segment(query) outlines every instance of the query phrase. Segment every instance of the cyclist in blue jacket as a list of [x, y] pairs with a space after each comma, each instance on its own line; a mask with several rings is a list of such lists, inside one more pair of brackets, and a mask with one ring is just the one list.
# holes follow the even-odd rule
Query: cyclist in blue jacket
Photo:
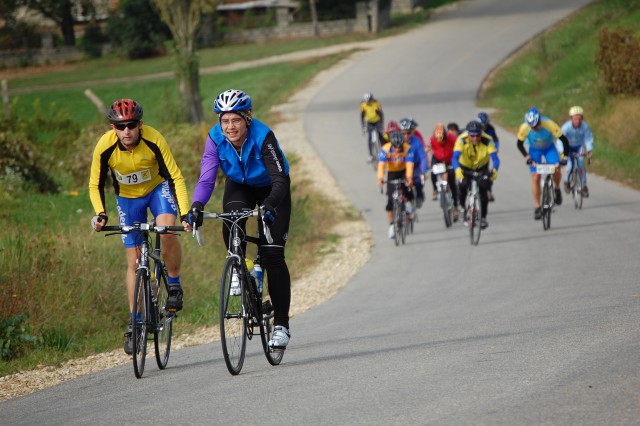
[[[569, 153], [574, 152], [580, 154], [583, 149], [588, 159], [591, 159], [594, 141], [590, 126], [583, 120], [584, 112], [582, 107], [578, 106], [572, 106], [569, 111], [570, 119], [563, 124], [561, 128], [562, 132], [567, 138], [569, 142]], [[583, 195], [588, 198], [589, 194], [587, 186], [586, 171], [584, 165], [584, 157], [578, 156], [578, 167], [582, 175]], [[570, 191], [569, 184], [569, 174], [572, 168], [571, 158], [568, 154], [568, 164], [564, 178], [565, 191], [568, 193]]]
[[[399, 123], [400, 129], [404, 137], [404, 142], [410, 145], [411, 149], [414, 153], [413, 185], [415, 189], [416, 195], [415, 200], [416, 204], [416, 208], [420, 208], [424, 200], [424, 186], [423, 177], [429, 169], [428, 166], [428, 158], [422, 142], [413, 132], [417, 124], [412, 118], [402, 118]], [[408, 213], [412, 213], [413, 207], [410, 202], [406, 202], [406, 208]]]
[[[215, 186], [218, 167], [226, 174], [222, 211], [226, 212], [259, 206], [264, 209], [273, 239], [273, 244], [267, 244], [263, 229], [259, 227], [261, 243], [260, 254], [268, 280], [269, 292], [274, 310], [274, 332], [268, 345], [284, 350], [290, 340], [289, 321], [289, 312], [291, 295], [289, 270], [285, 260], [285, 246], [288, 234], [291, 210], [291, 201], [289, 165], [272, 130], [260, 121], [252, 117], [252, 100], [244, 91], [231, 89], [218, 95], [214, 103], [214, 109], [220, 122], [209, 130], [201, 163], [201, 172], [194, 193], [189, 220], [190, 224], [201, 224], [201, 212], [211, 196]], [[222, 226], [223, 236], [226, 246], [229, 239], [229, 228]]]

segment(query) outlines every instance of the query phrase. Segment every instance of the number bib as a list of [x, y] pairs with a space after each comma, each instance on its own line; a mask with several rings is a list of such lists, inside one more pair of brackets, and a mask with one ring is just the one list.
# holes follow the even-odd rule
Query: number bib
[[140, 171], [125, 175], [121, 174], [116, 170], [114, 171], [116, 178], [120, 184], [129, 185], [133, 185], [137, 184], [151, 180], [151, 173], [150, 169], [146, 169]]

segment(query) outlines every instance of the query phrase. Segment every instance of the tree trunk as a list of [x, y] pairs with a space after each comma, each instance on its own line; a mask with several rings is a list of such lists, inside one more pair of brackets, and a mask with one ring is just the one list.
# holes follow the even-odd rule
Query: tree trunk
[[318, 23], [317, 14], [316, 1], [318, 0], [309, 0], [309, 1], [311, 16], [312, 23], [313, 33], [314, 36], [318, 36]]
[[192, 53], [176, 51], [177, 67], [176, 74], [182, 107], [188, 121], [193, 124], [198, 124], [204, 121], [204, 117], [200, 93], [199, 80], [199, 66], [197, 56]]

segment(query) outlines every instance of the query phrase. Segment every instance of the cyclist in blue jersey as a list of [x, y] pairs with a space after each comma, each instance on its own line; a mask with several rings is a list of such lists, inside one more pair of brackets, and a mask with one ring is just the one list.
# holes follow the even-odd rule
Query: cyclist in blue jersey
[[[489, 115], [485, 112], [480, 112], [477, 117], [483, 127], [483, 131], [487, 134], [492, 137], [495, 146], [496, 152], [499, 152], [499, 140], [494, 126], [490, 123], [490, 119]], [[494, 197], [491, 189], [487, 193], [489, 202], [495, 201], [495, 197]]]
[[[574, 152], [580, 154], [584, 149], [586, 157], [590, 159], [592, 155], [593, 146], [594, 142], [593, 135], [589, 126], [583, 119], [584, 115], [583, 107], [578, 106], [572, 106], [569, 111], [570, 119], [563, 124], [561, 128], [562, 132], [567, 138], [569, 142], [569, 152]], [[586, 170], [584, 166], [584, 158], [578, 155], [578, 167], [581, 173], [583, 186], [582, 193], [584, 197], [589, 197], [586, 175]], [[568, 155], [568, 166], [564, 178], [565, 191], [568, 193], [570, 191], [569, 184], [569, 173], [572, 168], [570, 155]]]
[[[540, 175], [536, 173], [536, 164], [541, 162], [543, 156], [547, 164], [555, 164], [566, 165], [566, 159], [561, 159], [555, 144], [556, 139], [560, 139], [563, 145], [564, 152], [568, 152], [568, 140], [558, 125], [546, 116], [542, 116], [536, 107], [531, 107], [524, 116], [524, 122], [520, 127], [517, 136], [517, 146], [529, 165], [531, 176], [531, 188], [535, 205], [534, 216], [535, 220], [541, 220], [540, 195]], [[562, 205], [562, 195], [560, 189], [561, 172], [558, 166], [553, 176], [555, 191], [555, 201], [557, 205]], [[529, 146], [528, 153], [524, 146], [526, 142]]]
[[[201, 225], [202, 221], [201, 212], [211, 196], [215, 186], [218, 167], [226, 176], [223, 199], [223, 211], [228, 212], [261, 206], [264, 210], [273, 240], [271, 244], [267, 243], [263, 228], [258, 226], [261, 243], [259, 251], [268, 280], [268, 288], [274, 310], [274, 331], [269, 344], [272, 348], [283, 349], [288, 345], [290, 337], [289, 314], [291, 295], [289, 270], [285, 258], [285, 245], [288, 237], [291, 209], [291, 199], [289, 165], [272, 130], [260, 121], [252, 117], [252, 100], [243, 90], [228, 90], [215, 97], [214, 108], [220, 122], [208, 132], [202, 159], [200, 176], [195, 189], [189, 219], [188, 231], [194, 223]], [[223, 239], [228, 247], [229, 228], [222, 226]], [[241, 225], [244, 230], [246, 219]]]
[[[408, 144], [414, 153], [413, 185], [416, 193], [416, 208], [420, 208], [424, 200], [424, 187], [423, 176], [428, 172], [428, 158], [423, 143], [419, 137], [414, 134], [414, 130], [417, 124], [412, 118], [402, 118], [399, 123], [400, 129], [404, 137], [404, 142]], [[410, 202], [406, 202], [406, 208], [408, 213], [412, 213], [413, 207]]]

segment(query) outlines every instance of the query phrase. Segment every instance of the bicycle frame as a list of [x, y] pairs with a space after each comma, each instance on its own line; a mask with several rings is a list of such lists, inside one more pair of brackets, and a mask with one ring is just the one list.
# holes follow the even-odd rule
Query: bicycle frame
[[392, 194], [393, 206], [393, 217], [394, 231], [395, 235], [394, 240], [397, 247], [401, 241], [403, 245], [406, 240], [406, 212], [404, 188], [404, 179], [393, 179], [388, 182], [393, 186]]

